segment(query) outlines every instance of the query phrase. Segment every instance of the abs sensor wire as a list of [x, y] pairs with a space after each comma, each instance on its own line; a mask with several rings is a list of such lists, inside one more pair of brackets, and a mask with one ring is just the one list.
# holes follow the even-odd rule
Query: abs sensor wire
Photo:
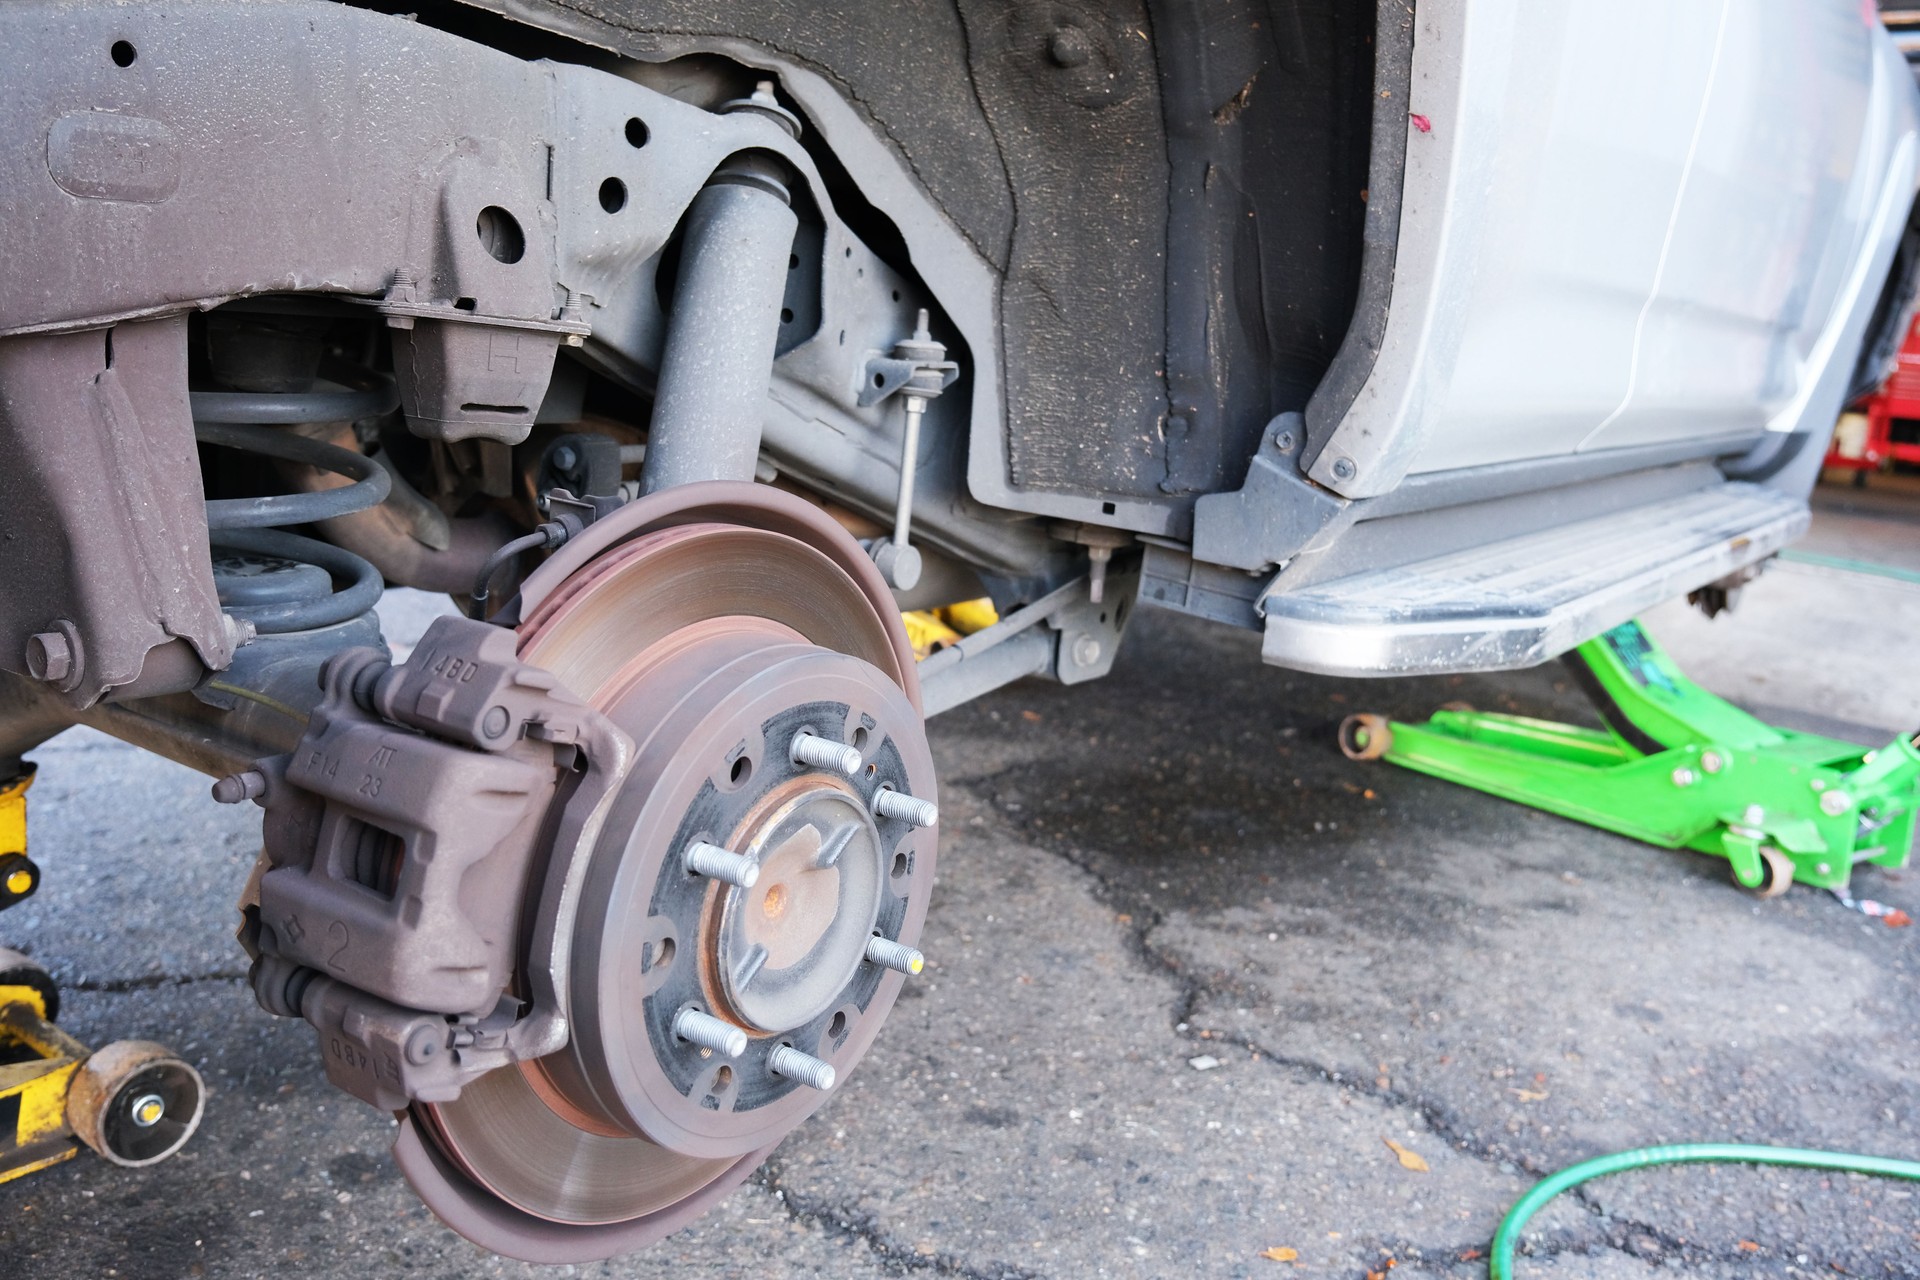
[[1489, 1280], [1511, 1280], [1515, 1247], [1526, 1222], [1559, 1193], [1592, 1179], [1627, 1170], [1682, 1163], [1743, 1163], [1817, 1169], [1920, 1181], [1920, 1163], [1890, 1158], [1761, 1145], [1729, 1144], [1681, 1144], [1639, 1148], [1594, 1158], [1559, 1171], [1542, 1180], [1515, 1204], [1501, 1223], [1489, 1249]]
[[477, 575], [469, 604], [468, 617], [478, 620], [486, 620], [492, 581], [499, 571], [526, 551], [554, 548], [563, 544], [582, 527], [578, 518], [564, 517], [539, 525], [534, 532], [507, 542], [490, 555]]

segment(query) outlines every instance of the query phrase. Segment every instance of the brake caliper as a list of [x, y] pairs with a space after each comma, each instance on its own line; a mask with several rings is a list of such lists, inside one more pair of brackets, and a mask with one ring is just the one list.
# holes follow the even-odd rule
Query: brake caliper
[[510, 989], [528, 908], [547, 899], [544, 873], [556, 862], [562, 887], [572, 852], [583, 846], [632, 759], [632, 739], [538, 668], [518, 661], [513, 631], [451, 616], [436, 620], [408, 661], [393, 666], [379, 650], [355, 648], [331, 659], [321, 673], [325, 694], [296, 750], [216, 785], [216, 799], [257, 799], [266, 811], [264, 853], [243, 905], [242, 942], [254, 959], [250, 978], [258, 1001], [273, 1014], [305, 1017], [319, 1032], [327, 1076], [336, 1086], [384, 1110], [416, 1101], [445, 1102], [485, 1071], [562, 1047], [567, 1036], [550, 969], [536, 959]]

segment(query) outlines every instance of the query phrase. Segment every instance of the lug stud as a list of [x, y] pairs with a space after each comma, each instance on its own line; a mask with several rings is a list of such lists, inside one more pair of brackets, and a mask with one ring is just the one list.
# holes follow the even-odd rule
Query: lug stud
[[672, 1028], [675, 1035], [682, 1039], [730, 1058], [738, 1058], [747, 1048], [747, 1037], [744, 1031], [722, 1020], [692, 1008], [680, 1010], [673, 1021]]
[[793, 762], [820, 769], [836, 772], [849, 777], [855, 776], [861, 768], [861, 753], [850, 745], [831, 741], [809, 730], [803, 730], [794, 736], [789, 747], [789, 755]]
[[836, 1072], [831, 1064], [786, 1045], [777, 1045], [768, 1056], [768, 1068], [773, 1073], [822, 1092], [833, 1089], [836, 1081]]
[[924, 958], [922, 953], [915, 949], [877, 935], [869, 942], [865, 957], [871, 962], [882, 967], [909, 975], [918, 975], [924, 967]]
[[752, 859], [703, 841], [690, 843], [683, 855], [683, 862], [689, 872], [722, 881], [740, 888], [750, 888], [758, 881], [759, 865]]
[[880, 816], [901, 820], [918, 827], [931, 827], [938, 821], [938, 807], [931, 802], [883, 786], [873, 797], [872, 810]]

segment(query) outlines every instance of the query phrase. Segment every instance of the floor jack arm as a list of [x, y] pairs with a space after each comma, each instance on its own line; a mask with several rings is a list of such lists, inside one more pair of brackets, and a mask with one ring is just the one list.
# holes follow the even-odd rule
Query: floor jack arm
[[1351, 758], [1386, 761], [1664, 847], [1687, 848], [1728, 858], [1736, 882], [1770, 895], [1797, 881], [1844, 892], [1856, 862], [1902, 867], [1908, 860], [1920, 798], [1920, 752], [1911, 736], [1877, 749], [1772, 727], [1692, 683], [1637, 623], [1629, 622], [1583, 645], [1565, 661], [1601, 712], [1603, 730], [1455, 707], [1443, 709], [1423, 724], [1394, 723], [1373, 714], [1350, 717], [1340, 727], [1340, 746]]

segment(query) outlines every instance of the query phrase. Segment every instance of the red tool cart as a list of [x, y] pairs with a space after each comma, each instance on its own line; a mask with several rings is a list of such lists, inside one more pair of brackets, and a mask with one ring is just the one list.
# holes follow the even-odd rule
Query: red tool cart
[[1864, 449], [1857, 455], [1842, 455], [1838, 435], [1829, 447], [1825, 466], [1864, 472], [1878, 469], [1889, 460], [1920, 464], [1920, 444], [1898, 443], [1891, 438], [1894, 419], [1920, 419], [1920, 315], [1916, 315], [1901, 346], [1893, 372], [1877, 389], [1851, 406], [1851, 411], [1865, 414], [1868, 423]]

